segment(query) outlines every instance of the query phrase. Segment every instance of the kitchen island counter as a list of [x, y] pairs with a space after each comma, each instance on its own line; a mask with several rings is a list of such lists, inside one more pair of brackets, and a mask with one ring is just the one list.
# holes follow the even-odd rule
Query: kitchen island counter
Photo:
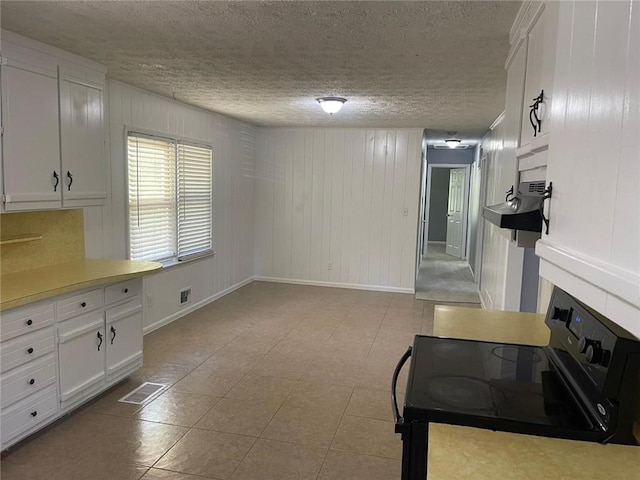
[[0, 279], [0, 312], [16, 307], [77, 290], [126, 280], [143, 276], [160, 270], [163, 266], [158, 262], [122, 260], [85, 259], [2, 275]]
[[[428, 480], [470, 480], [499, 479], [536, 480], [547, 478], [594, 480], [603, 478], [608, 480], [637, 478], [640, 467], [640, 446], [610, 445], [493, 431], [475, 428], [431, 423], [429, 427]], [[549, 331], [544, 322], [544, 315], [515, 312], [495, 311], [436, 305], [434, 319], [434, 335], [446, 337], [510, 343], [546, 345], [549, 338]], [[640, 428], [636, 428], [636, 438], [640, 438]]]

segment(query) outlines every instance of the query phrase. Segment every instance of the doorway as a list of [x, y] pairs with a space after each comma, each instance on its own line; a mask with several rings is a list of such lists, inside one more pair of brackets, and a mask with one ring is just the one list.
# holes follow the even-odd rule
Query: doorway
[[467, 232], [469, 212], [470, 164], [427, 164], [426, 175], [423, 175], [421, 221], [418, 231], [419, 259], [416, 271], [416, 298], [425, 300], [462, 303], [479, 303], [478, 290], [468, 263], [468, 248], [474, 248], [469, 245]]

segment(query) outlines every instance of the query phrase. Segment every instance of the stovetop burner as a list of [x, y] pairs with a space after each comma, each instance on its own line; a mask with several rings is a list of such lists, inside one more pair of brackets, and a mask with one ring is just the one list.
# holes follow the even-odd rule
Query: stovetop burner
[[506, 395], [499, 388], [487, 381], [468, 376], [458, 375], [444, 375], [430, 378], [426, 385], [426, 392], [434, 401], [443, 405], [457, 409], [466, 410], [494, 410], [506, 400]]

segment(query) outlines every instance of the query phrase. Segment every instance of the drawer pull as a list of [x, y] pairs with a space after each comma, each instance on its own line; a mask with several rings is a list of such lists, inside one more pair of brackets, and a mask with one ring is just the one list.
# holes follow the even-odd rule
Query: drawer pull
[[114, 340], [116, 336], [116, 330], [114, 326], [111, 326], [110, 330], [112, 334], [111, 341], [112, 346], [113, 344]]
[[87, 305], [87, 303], [85, 302], [81, 302], [80, 306], [83, 308], [85, 308]]
[[35, 383], [35, 379], [33, 378], [29, 380], [29, 384], [32, 385], [36, 384]]
[[97, 346], [97, 350], [100, 351], [101, 346], [103, 342], [103, 337], [101, 333], [99, 332], [97, 332], [97, 337], [99, 341]]
[[28, 326], [31, 326], [33, 324], [33, 320], [32, 319], [28, 319], [26, 322], [27, 327]]
[[33, 411], [32, 413], [31, 411], [31, 416], [34, 417], [38, 416], [37, 415], [37, 411]]
[[33, 347], [29, 347], [27, 350], [28, 355], [29, 354], [32, 354], [34, 351]]
[[123, 293], [128, 293], [129, 289], [127, 288], [125, 288], [121, 291], [123, 291]]

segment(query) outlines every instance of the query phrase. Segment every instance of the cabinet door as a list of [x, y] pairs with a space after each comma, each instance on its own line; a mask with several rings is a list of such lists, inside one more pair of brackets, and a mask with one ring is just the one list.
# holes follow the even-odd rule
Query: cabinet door
[[104, 85], [95, 79], [88, 80], [69, 73], [61, 67], [60, 74], [60, 101], [62, 172], [64, 181], [62, 190], [63, 206], [72, 207], [104, 205], [106, 201], [106, 176], [105, 141], [103, 115], [104, 111]]
[[6, 64], [1, 67], [2, 95], [2, 124], [4, 131], [2, 138], [3, 158], [3, 177], [5, 200], [5, 210], [37, 210], [61, 207], [61, 193], [58, 105], [57, 65], [33, 65], [8, 59]]
[[61, 402], [69, 404], [94, 392], [97, 387], [104, 383], [105, 373], [105, 356], [107, 341], [105, 334], [103, 312], [95, 312], [65, 322], [59, 327], [58, 336], [59, 371]]
[[129, 373], [141, 365], [143, 345], [142, 320], [142, 306], [140, 296], [138, 298], [117, 307], [106, 310], [107, 356], [107, 377], [108, 381]]
[[[557, 2], [546, 2], [540, 6], [540, 10], [535, 15], [527, 33], [527, 46], [526, 79], [524, 93], [520, 146], [530, 145], [535, 140], [534, 148], [540, 148], [541, 144], [549, 144], [545, 136], [550, 130], [551, 101], [553, 82], [553, 73], [555, 62], [555, 46], [557, 35]], [[536, 111], [537, 120], [531, 112], [535, 99], [542, 94], [541, 103]]]

